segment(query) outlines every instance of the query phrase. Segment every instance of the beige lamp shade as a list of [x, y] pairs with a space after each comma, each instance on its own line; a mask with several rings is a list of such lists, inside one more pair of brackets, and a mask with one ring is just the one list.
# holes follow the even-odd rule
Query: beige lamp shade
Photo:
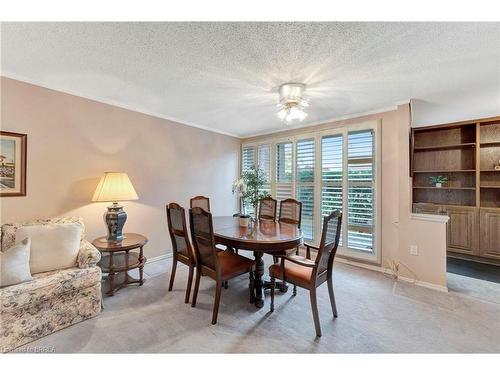
[[113, 202], [133, 200], [137, 200], [138, 198], [137, 194], [127, 174], [120, 172], [105, 172], [99, 183], [93, 196], [92, 201], [107, 202]]

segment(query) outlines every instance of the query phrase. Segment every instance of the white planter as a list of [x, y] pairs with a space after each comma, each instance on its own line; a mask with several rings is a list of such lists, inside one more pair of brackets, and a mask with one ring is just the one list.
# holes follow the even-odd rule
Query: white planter
[[442, 183], [436, 183], [436, 188], [442, 188]]
[[242, 227], [248, 227], [249, 223], [249, 218], [247, 217], [240, 217], [239, 220], [239, 226]]

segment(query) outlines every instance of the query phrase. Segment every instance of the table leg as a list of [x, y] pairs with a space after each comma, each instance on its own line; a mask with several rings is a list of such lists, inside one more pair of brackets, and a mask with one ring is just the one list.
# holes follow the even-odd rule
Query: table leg
[[109, 285], [109, 289], [107, 293], [109, 296], [113, 296], [114, 294], [114, 280], [113, 261], [113, 252], [111, 252], [110, 255], [109, 270], [108, 277]]
[[[139, 285], [142, 286], [144, 282], [143, 276], [143, 272], [144, 264], [142, 264], [139, 268]], [[143, 252], [143, 248], [142, 246], [140, 247], [139, 262], [141, 262], [142, 263], [144, 259]]]
[[255, 271], [255, 279], [254, 283], [255, 289], [255, 298], [254, 302], [256, 307], [261, 308], [264, 306], [263, 289], [263, 283], [262, 278], [264, 274], [264, 262], [262, 258], [264, 253], [255, 251], [254, 254], [256, 266]]

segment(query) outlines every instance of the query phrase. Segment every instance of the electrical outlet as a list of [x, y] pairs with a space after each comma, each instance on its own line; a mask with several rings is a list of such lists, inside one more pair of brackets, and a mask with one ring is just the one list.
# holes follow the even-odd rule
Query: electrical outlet
[[413, 255], [417, 256], [418, 254], [418, 247], [415, 245], [411, 245], [410, 248], [410, 254]]

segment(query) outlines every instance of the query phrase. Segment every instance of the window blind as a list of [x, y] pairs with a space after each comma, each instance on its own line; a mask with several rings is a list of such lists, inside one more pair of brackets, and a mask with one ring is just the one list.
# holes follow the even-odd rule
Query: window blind
[[292, 180], [293, 146], [292, 142], [285, 142], [276, 144], [276, 180], [275, 178], [276, 188], [275, 197], [278, 201], [289, 198], [293, 198], [292, 184]]
[[314, 184], [315, 150], [315, 139], [297, 140], [296, 147], [296, 199], [302, 202], [302, 217], [301, 226], [305, 238], [311, 240], [314, 238]]
[[364, 251], [373, 252], [374, 214], [374, 207], [373, 203], [374, 193], [374, 134], [372, 130], [348, 132], [348, 198], [347, 202], [348, 208], [348, 247]]
[[[322, 159], [321, 163], [322, 167], [321, 178], [322, 178], [321, 197], [321, 216], [328, 216], [333, 211], [337, 209], [341, 211], [343, 210], [343, 195], [342, 191], [343, 181], [343, 137], [340, 133], [339, 135], [327, 136], [323, 137], [321, 142], [322, 152]], [[342, 236], [339, 244], [342, 245]]]
[[260, 191], [270, 193], [271, 187], [270, 183], [271, 181], [271, 145], [267, 144], [268, 145], [259, 145], [257, 149], [258, 163], [258, 167], [264, 172], [267, 183], [265, 185]]

